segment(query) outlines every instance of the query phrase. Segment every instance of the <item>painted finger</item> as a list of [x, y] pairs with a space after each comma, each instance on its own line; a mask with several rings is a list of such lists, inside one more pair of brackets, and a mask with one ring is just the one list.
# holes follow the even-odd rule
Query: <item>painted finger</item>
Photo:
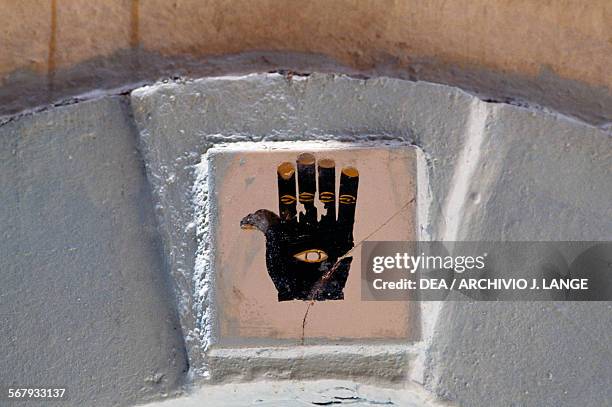
[[338, 217], [338, 224], [341, 228], [345, 228], [348, 230], [352, 230], [354, 220], [359, 178], [359, 172], [353, 167], [347, 167], [342, 169], [340, 181], [339, 193], [338, 204], [339, 202]]
[[333, 223], [336, 219], [336, 208], [335, 185], [335, 162], [330, 159], [323, 159], [318, 162], [318, 179], [319, 199], [326, 210], [326, 212], [321, 218], [321, 223]]
[[287, 222], [294, 221], [297, 213], [296, 208], [297, 201], [296, 194], [296, 187], [295, 170], [294, 165], [288, 162], [284, 162], [278, 166], [277, 170], [278, 186], [279, 208], [280, 219]]
[[317, 221], [317, 211], [314, 205], [314, 201], [316, 189], [315, 166], [315, 158], [312, 154], [304, 153], [297, 157], [298, 178], [299, 196], [299, 202], [303, 204], [305, 208], [305, 214], [300, 214], [300, 222], [304, 221], [308, 224], [315, 224]]

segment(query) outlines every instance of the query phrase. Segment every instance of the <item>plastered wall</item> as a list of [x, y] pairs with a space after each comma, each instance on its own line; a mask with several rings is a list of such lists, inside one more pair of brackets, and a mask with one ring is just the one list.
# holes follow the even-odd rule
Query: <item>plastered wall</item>
[[199, 167], [202, 154], [215, 144], [241, 141], [322, 140], [380, 143], [394, 139], [416, 145], [426, 155], [426, 167], [419, 170], [426, 182], [418, 187], [430, 197], [419, 203], [429, 215], [419, 218], [419, 230], [435, 239], [568, 239], [609, 240], [612, 218], [608, 204], [611, 155], [610, 133], [553, 113], [481, 101], [456, 88], [384, 78], [369, 80], [323, 75], [291, 78], [276, 74], [215, 78], [159, 84], [135, 90], [130, 97], [106, 97], [18, 117], [0, 127], [0, 198], [3, 241], [0, 245], [1, 311], [0, 339], [8, 352], [0, 372], [2, 382], [34, 383], [52, 377], [70, 388], [72, 400], [100, 405], [127, 405], [180, 393], [181, 384], [216, 375], [219, 380], [296, 377], [346, 377], [419, 383], [441, 398], [468, 405], [490, 406], [489, 394], [495, 394], [502, 404], [540, 405], [554, 395], [555, 405], [601, 406], [609, 399], [610, 355], [606, 340], [611, 334], [610, 306], [605, 303], [576, 304], [448, 303], [437, 308], [423, 304], [421, 322], [423, 340], [414, 348], [383, 350], [335, 347], [333, 352], [299, 347], [281, 354], [240, 351], [215, 352], [214, 316], [217, 305], [211, 293], [209, 256], [215, 249], [213, 244], [197, 246], [207, 235], [199, 226], [219, 221], [194, 203], [194, 182], [209, 172]]

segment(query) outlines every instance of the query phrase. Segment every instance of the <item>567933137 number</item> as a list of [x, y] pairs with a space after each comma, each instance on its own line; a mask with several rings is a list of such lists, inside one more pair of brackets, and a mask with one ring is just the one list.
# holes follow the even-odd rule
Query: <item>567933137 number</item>
[[7, 397], [10, 399], [63, 399], [66, 394], [66, 388], [45, 388], [47, 387], [35, 388], [25, 387], [23, 388], [19, 387], [17, 388], [8, 388]]

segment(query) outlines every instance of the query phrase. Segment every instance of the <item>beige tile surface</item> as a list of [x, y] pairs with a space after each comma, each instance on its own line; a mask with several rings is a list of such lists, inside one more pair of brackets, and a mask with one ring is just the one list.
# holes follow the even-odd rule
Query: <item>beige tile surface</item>
[[[239, 221], [246, 215], [262, 208], [278, 212], [276, 167], [284, 161], [294, 161], [301, 152], [312, 152], [317, 159], [330, 158], [335, 159], [337, 184], [341, 167], [352, 166], [359, 170], [360, 179], [354, 229], [355, 244], [366, 238], [377, 241], [414, 239], [416, 204], [405, 205], [416, 196], [416, 152], [413, 147], [403, 146], [368, 148], [347, 148], [337, 144], [281, 144], [271, 143], [276, 147], [265, 150], [249, 150], [246, 144], [209, 149], [209, 164], [214, 177], [212, 192], [218, 222], [213, 229], [216, 241], [215, 262], [220, 344], [274, 344], [287, 339], [294, 341], [302, 337], [302, 323], [308, 304], [304, 301], [278, 302], [276, 290], [267, 272], [265, 258], [265, 236], [257, 230], [242, 230]], [[352, 339], [356, 340], [418, 338], [417, 307], [408, 302], [378, 302], [361, 300], [361, 278], [359, 248], [355, 252], [344, 294], [344, 300], [330, 301], [317, 301], [310, 309], [304, 334], [307, 339]]]

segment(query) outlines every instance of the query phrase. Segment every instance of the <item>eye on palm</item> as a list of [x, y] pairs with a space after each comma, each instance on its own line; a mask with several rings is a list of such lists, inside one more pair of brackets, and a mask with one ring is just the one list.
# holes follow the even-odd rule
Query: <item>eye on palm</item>
[[[334, 266], [337, 261], [353, 247], [353, 232], [359, 177], [358, 171], [352, 167], [343, 168], [340, 175], [339, 198], [336, 198], [336, 178], [334, 161], [329, 159], [319, 160], [318, 165], [313, 154], [305, 153], [297, 157], [296, 165], [286, 162], [279, 165], [277, 171], [279, 211], [278, 215], [266, 209], [261, 209], [244, 217], [241, 221], [242, 229], [259, 229], [266, 236], [266, 263], [269, 274], [278, 292], [278, 301], [297, 300], [339, 300], [344, 298], [343, 292], [352, 259], [348, 257], [341, 259], [330, 279], [317, 292], [313, 292], [315, 285]], [[319, 217], [315, 201], [318, 197], [325, 211]], [[297, 206], [298, 202], [302, 205], [304, 210], [298, 213]]]

